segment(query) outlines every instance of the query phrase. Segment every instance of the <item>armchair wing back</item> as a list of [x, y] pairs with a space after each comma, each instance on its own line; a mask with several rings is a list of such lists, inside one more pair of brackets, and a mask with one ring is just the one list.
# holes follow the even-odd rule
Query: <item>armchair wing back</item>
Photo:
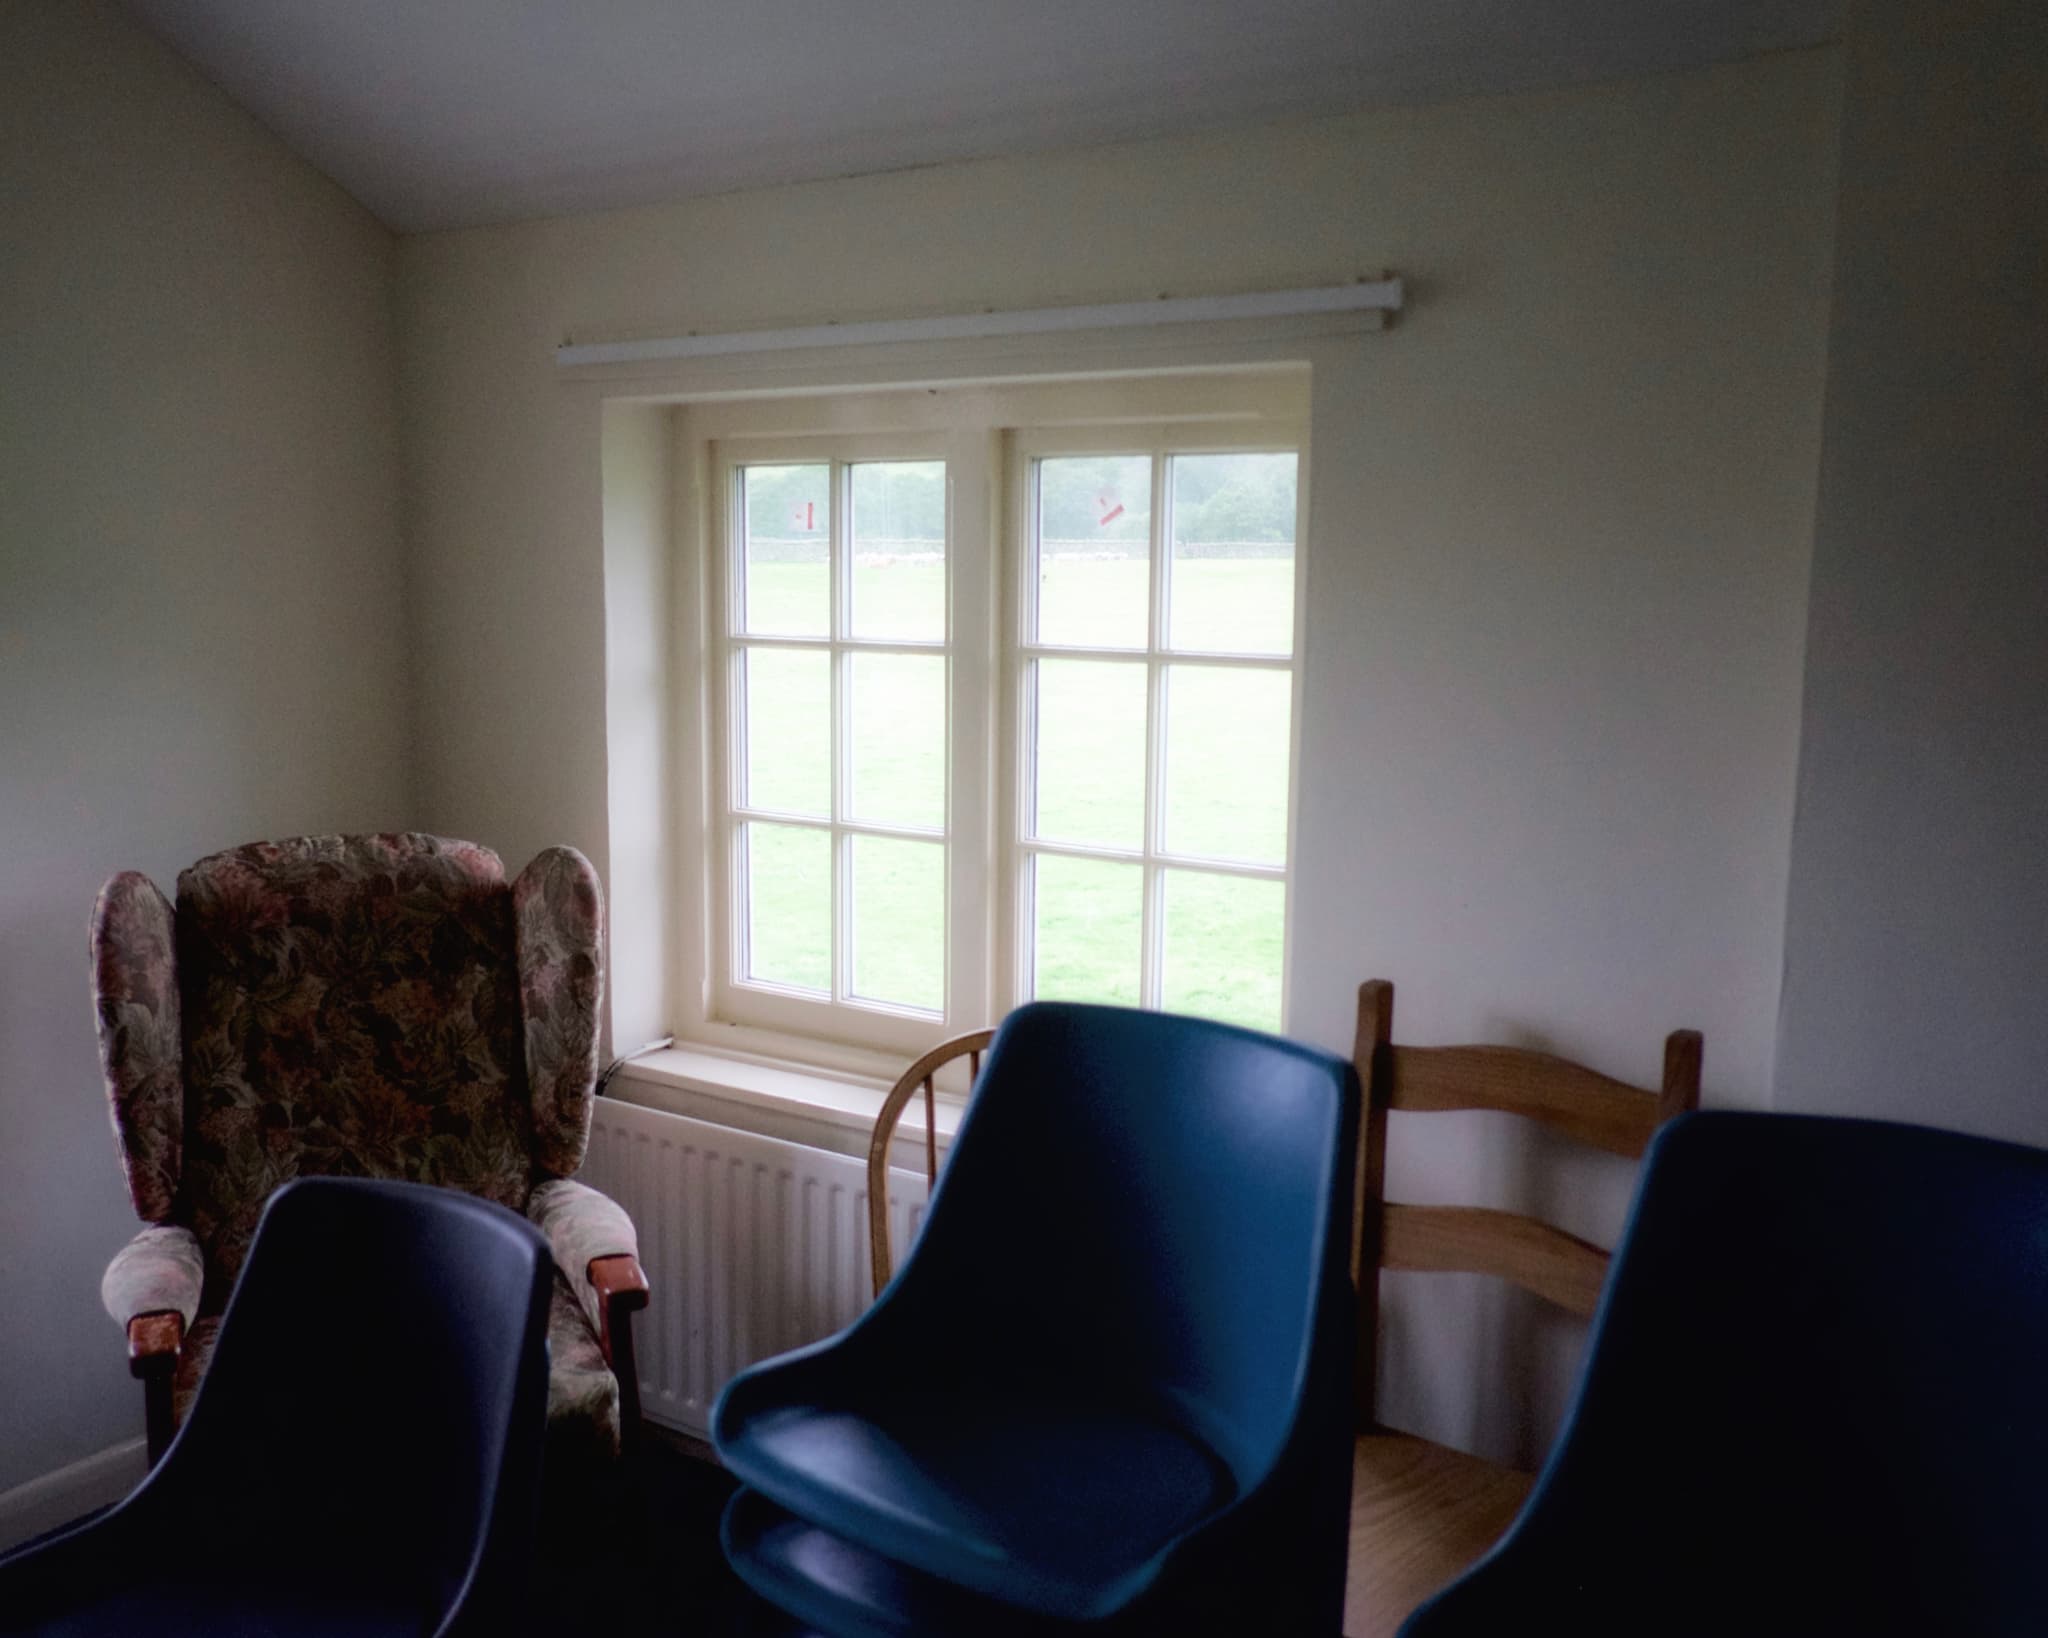
[[[469, 842], [404, 832], [260, 842], [210, 855], [179, 874], [175, 906], [140, 873], [112, 877], [96, 902], [90, 937], [102, 1062], [130, 1196], [143, 1222], [190, 1231], [204, 1265], [198, 1329], [224, 1304], [268, 1199], [296, 1176], [374, 1177], [451, 1187], [532, 1215], [571, 1220], [559, 1197], [536, 1203], [536, 1186], [573, 1175], [584, 1159], [597, 1066], [602, 914], [597, 875], [575, 849], [549, 848], [510, 884], [495, 852]], [[555, 1185], [597, 1205], [576, 1218], [607, 1257], [636, 1251], [624, 1213], [577, 1185]], [[564, 1268], [596, 1334], [606, 1323], [578, 1265]], [[175, 1306], [192, 1332], [191, 1292]], [[590, 1348], [556, 1347], [562, 1359], [596, 1353]], [[185, 1342], [202, 1351], [211, 1332]]]
[[471, 844], [402, 835], [311, 838], [246, 846], [210, 856], [179, 874], [177, 955], [186, 1047], [186, 1127], [180, 1195], [185, 1219], [207, 1251], [209, 1275], [233, 1280], [268, 1197], [300, 1174], [378, 1177], [456, 1187], [518, 1210], [524, 1207], [533, 1169], [532, 1108], [526, 1092], [512, 902], [496, 854]]
[[137, 1214], [145, 1223], [162, 1224], [172, 1217], [181, 1168], [184, 1120], [184, 1081], [173, 906], [147, 876], [130, 870], [113, 876], [102, 889], [94, 906], [91, 927], [93, 979], [101, 1058], [127, 1186]]
[[531, 1095], [536, 1163], [542, 1174], [567, 1178], [580, 1168], [586, 1151], [598, 1062], [597, 1024], [601, 994], [602, 903], [595, 871], [578, 850], [555, 846], [537, 855], [515, 881], [512, 892], [526, 1068]]

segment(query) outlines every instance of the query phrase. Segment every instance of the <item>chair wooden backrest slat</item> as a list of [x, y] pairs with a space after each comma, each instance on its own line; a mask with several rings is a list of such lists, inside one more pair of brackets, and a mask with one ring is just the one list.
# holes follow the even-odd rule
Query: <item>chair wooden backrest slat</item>
[[1510, 1212], [1479, 1208], [1393, 1204], [1384, 1199], [1388, 1112], [1493, 1110], [1528, 1118], [1587, 1145], [1630, 1159], [1639, 1158], [1660, 1124], [1698, 1106], [1703, 1040], [1696, 1031], [1676, 1030], [1666, 1038], [1662, 1083], [1658, 1091], [1643, 1090], [1550, 1054], [1502, 1046], [1397, 1047], [1391, 1043], [1393, 984], [1374, 979], [1360, 986], [1354, 1060], [1367, 1096], [1356, 1174], [1358, 1206], [1352, 1264], [1359, 1300], [1355, 1394], [1360, 1428], [1373, 1425], [1378, 1329], [1378, 1273], [1384, 1268], [1501, 1276], [1574, 1313], [1591, 1316], [1605, 1276], [1609, 1253], [1538, 1220]]
[[1570, 1138], [1627, 1158], [1640, 1158], [1660, 1119], [1655, 1096], [1575, 1063], [1540, 1052], [1497, 1046], [1455, 1046], [1434, 1048], [1392, 1047], [1386, 1106], [1397, 1111], [1498, 1110], [1538, 1120]]
[[1608, 1266], [1608, 1252], [1541, 1221], [1508, 1212], [1482, 1208], [1385, 1204], [1380, 1207], [1380, 1268], [1438, 1272], [1477, 1272], [1505, 1278], [1584, 1318], [1592, 1316]]
[[996, 1032], [991, 1028], [969, 1032], [942, 1042], [913, 1062], [891, 1087], [882, 1104], [872, 1132], [867, 1165], [872, 1278], [875, 1295], [879, 1296], [893, 1272], [888, 1235], [888, 1156], [896, 1125], [912, 1097], [922, 1090], [924, 1103], [927, 1182], [935, 1185], [938, 1166], [935, 1114], [935, 1076], [943, 1066], [964, 1055], [970, 1062], [970, 1088], [979, 1075], [983, 1055]]

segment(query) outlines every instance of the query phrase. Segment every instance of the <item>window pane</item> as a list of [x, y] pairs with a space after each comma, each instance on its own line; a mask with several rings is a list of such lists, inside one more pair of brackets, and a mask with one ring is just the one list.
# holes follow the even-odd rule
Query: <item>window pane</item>
[[742, 826], [747, 940], [746, 977], [830, 993], [831, 986], [832, 896], [831, 841], [828, 831], [754, 822]]
[[1173, 853], [1275, 864], [1284, 863], [1289, 758], [1291, 677], [1284, 671], [1181, 664], [1167, 667], [1167, 712], [1165, 846]]
[[941, 1011], [944, 1003], [944, 848], [942, 844], [855, 835], [852, 839], [853, 947], [852, 991], [861, 998]]
[[1297, 463], [1294, 453], [1176, 456], [1170, 461], [1172, 560], [1169, 599], [1169, 642], [1178, 649], [1284, 654], [1292, 652]]
[[1036, 707], [1036, 805], [1029, 833], [1040, 839], [1137, 849], [1143, 840], [1147, 671], [1142, 664], [1046, 659], [1031, 665]]
[[873, 823], [942, 829], [945, 821], [945, 659], [936, 655], [854, 654], [851, 658], [851, 813], [854, 818]]
[[1145, 456], [1054, 457], [1038, 462], [1036, 640], [1045, 644], [1143, 648], [1148, 642], [1150, 494], [1150, 458]]
[[758, 809], [831, 816], [831, 733], [830, 656], [826, 653], [749, 648], [744, 655], [746, 734], [742, 805]]
[[944, 462], [864, 462], [851, 468], [852, 631], [858, 638], [943, 641], [946, 630], [946, 470]]
[[830, 539], [830, 466], [816, 464], [795, 466], [751, 466], [742, 469], [745, 534], [744, 631], [759, 634], [822, 636], [830, 635], [829, 543]]
[[1136, 1006], [1140, 1001], [1143, 883], [1141, 866], [1040, 854], [1032, 860], [1034, 949], [1033, 996]]
[[1280, 1028], [1284, 891], [1283, 884], [1171, 869], [1165, 873], [1164, 969], [1163, 1005], [1167, 1010], [1194, 1014], [1271, 1031]]

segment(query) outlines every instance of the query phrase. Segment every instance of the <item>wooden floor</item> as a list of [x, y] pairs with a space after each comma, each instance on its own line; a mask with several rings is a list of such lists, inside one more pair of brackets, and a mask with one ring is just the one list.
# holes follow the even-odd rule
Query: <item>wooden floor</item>
[[1407, 1614], [1485, 1552], [1514, 1518], [1534, 1481], [1531, 1475], [1502, 1468], [1403, 1433], [1373, 1433], [1356, 1441], [1344, 1633], [1347, 1638], [1392, 1638]]

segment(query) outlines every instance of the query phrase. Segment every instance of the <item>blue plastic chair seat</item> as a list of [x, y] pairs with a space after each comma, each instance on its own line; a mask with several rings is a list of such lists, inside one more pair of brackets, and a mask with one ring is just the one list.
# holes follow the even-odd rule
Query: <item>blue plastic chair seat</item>
[[1349, 1064], [1308, 1048], [1207, 1021], [1067, 1003], [1032, 1003], [999, 1029], [922, 1234], [893, 1283], [848, 1332], [740, 1373], [713, 1408], [712, 1439], [744, 1491], [728, 1511], [724, 1545], [737, 1572], [772, 1603], [828, 1633], [866, 1638], [978, 1638], [1084, 1630], [1118, 1638], [1209, 1631], [1336, 1632], [1343, 1604], [1354, 1303], [1346, 1262], [1359, 1091]]
[[780, 1408], [754, 1418], [726, 1455], [762, 1493], [797, 1507], [826, 1530], [858, 1530], [866, 1543], [902, 1562], [999, 1599], [1084, 1620], [1109, 1615], [1153, 1577], [1159, 1553], [1231, 1500], [1236, 1491], [1227, 1468], [1204, 1444], [1157, 1412], [979, 1389], [964, 1415], [962, 1395], [911, 1388], [895, 1402]]
[[[791, 1618], [787, 1628], [756, 1623], [750, 1638], [926, 1638], [933, 1634], [972, 1634], [976, 1638], [1068, 1638], [1077, 1629], [1067, 1621], [1038, 1616], [969, 1591], [827, 1531], [784, 1510], [757, 1492], [743, 1489], [735, 1494], [722, 1523], [722, 1545], [741, 1579], [771, 1605]], [[1124, 1630], [1113, 1621], [1085, 1629], [1106, 1634]]]

